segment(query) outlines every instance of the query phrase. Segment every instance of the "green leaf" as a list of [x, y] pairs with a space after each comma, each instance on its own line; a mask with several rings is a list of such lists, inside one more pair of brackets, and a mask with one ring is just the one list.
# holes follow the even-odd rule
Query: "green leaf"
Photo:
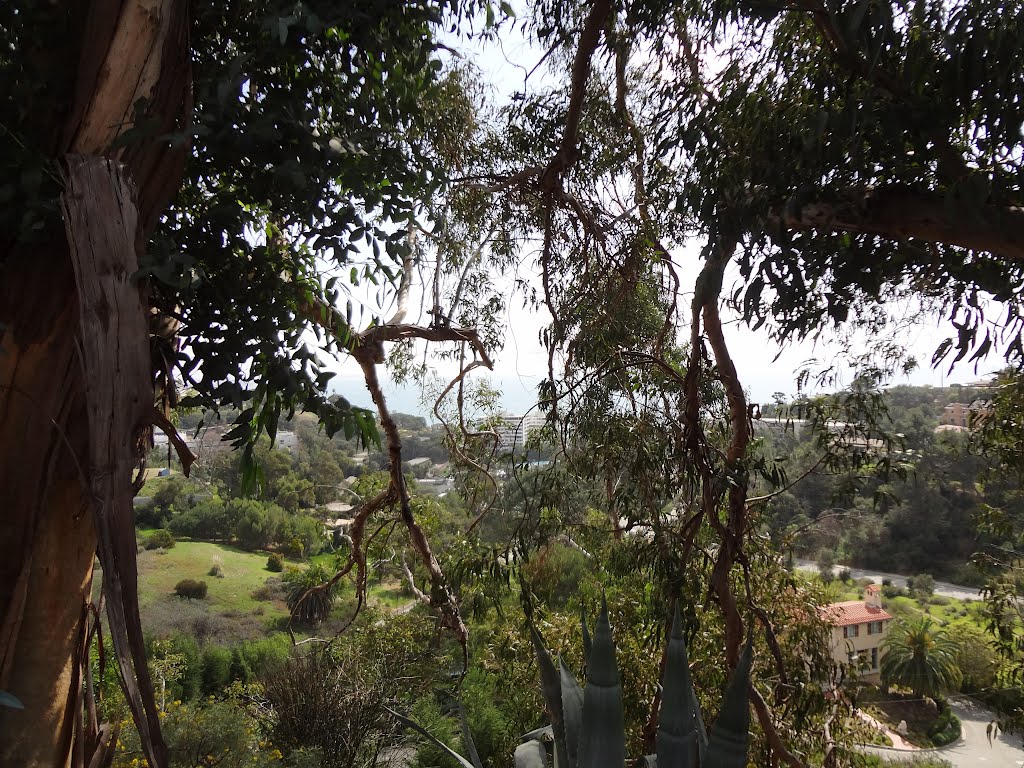
[[543, 696], [551, 719], [554, 743], [555, 759], [556, 765], [560, 767], [569, 765], [566, 747], [566, 734], [563, 718], [562, 687], [560, 674], [543, 642], [542, 638], [537, 629], [531, 625], [530, 630], [540, 672]]
[[663, 768], [695, 768], [698, 764], [698, 758], [703, 755], [707, 742], [707, 735], [694, 689], [690, 672], [685, 639], [682, 632], [680, 611], [677, 603], [675, 608], [672, 626], [668, 643], [663, 681], [663, 694], [656, 741], [657, 745], [658, 763]]
[[583, 730], [584, 706], [584, 693], [578, 682], [563, 660], [559, 656], [559, 666], [562, 714], [565, 732], [566, 756], [565, 768], [577, 768], [579, 760], [579, 751]]
[[393, 716], [403, 725], [412, 729], [426, 738], [434, 745], [456, 760], [463, 768], [474, 768], [473, 764], [464, 757], [460, 755], [421, 726], [410, 719], [393, 710], [385, 705], [383, 709]]

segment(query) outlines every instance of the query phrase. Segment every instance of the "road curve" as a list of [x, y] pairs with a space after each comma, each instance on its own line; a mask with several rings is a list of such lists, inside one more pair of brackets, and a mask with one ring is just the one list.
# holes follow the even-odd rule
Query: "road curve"
[[[906, 587], [907, 577], [902, 575], [873, 570], [861, 569], [838, 563], [834, 565], [834, 572], [848, 568], [853, 579], [868, 578], [875, 582], [880, 584], [883, 579], [890, 579], [893, 585], [899, 587]], [[934, 587], [935, 594], [962, 600], [980, 600], [980, 592], [978, 588], [944, 582], [936, 581]], [[797, 570], [818, 572], [818, 566], [814, 561], [797, 558], [794, 562]]]

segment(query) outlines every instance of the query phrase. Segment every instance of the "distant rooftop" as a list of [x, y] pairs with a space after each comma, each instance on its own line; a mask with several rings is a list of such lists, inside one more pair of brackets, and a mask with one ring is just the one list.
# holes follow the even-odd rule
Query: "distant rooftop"
[[834, 626], [845, 626], [895, 618], [883, 609], [870, 606], [862, 600], [854, 600], [829, 604], [822, 609], [824, 615]]

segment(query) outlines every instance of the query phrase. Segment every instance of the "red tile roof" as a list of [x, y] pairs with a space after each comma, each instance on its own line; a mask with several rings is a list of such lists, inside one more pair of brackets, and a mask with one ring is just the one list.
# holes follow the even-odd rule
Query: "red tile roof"
[[870, 606], [862, 600], [855, 600], [830, 604], [822, 609], [825, 618], [837, 626], [846, 626], [895, 618], [883, 609]]

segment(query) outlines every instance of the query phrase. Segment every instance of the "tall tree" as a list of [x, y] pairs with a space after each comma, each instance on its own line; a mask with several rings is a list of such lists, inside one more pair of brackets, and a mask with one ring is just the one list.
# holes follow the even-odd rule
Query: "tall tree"
[[884, 651], [880, 664], [882, 679], [887, 684], [910, 688], [916, 697], [935, 696], [957, 690], [963, 677], [957, 663], [959, 646], [946, 632], [935, 626], [931, 617], [923, 617], [913, 622], [900, 622], [890, 629], [883, 645]]
[[[93, 759], [111, 746], [111, 733], [90, 717], [76, 717], [83, 691], [81, 672], [93, 626], [90, 616], [92, 561], [97, 549], [103, 568], [103, 593], [121, 674], [150, 766], [166, 764], [138, 624], [131, 480], [154, 424], [174, 434], [166, 416], [179, 378], [191, 384], [199, 402], [240, 409], [231, 440], [245, 448], [247, 480], [260, 482], [251, 449], [262, 432], [274, 437], [278, 416], [300, 408], [316, 412], [327, 429], [376, 438], [373, 414], [327, 394], [323, 355], [354, 354], [374, 384], [384, 342], [422, 333], [435, 340], [477, 343], [472, 330], [381, 323], [372, 306], [362, 319], [330, 268], [354, 281], [373, 281], [392, 299], [411, 268], [407, 230], [417, 203], [444, 181], [434, 157], [428, 105], [441, 92], [434, 34], [448, 3], [240, 2], [221, 7], [174, 0], [69, 3], [6, 2], [0, 10], [0, 91], [5, 108], [0, 131], [0, 475], [5, 497], [0, 529], [0, 687], [22, 699], [24, 711], [0, 710], [0, 763], [16, 765], [55, 765]], [[400, 468], [376, 506], [403, 499]], [[433, 556], [410, 514], [405, 519], [426, 562]], [[358, 333], [359, 324], [375, 326], [367, 337]]]

